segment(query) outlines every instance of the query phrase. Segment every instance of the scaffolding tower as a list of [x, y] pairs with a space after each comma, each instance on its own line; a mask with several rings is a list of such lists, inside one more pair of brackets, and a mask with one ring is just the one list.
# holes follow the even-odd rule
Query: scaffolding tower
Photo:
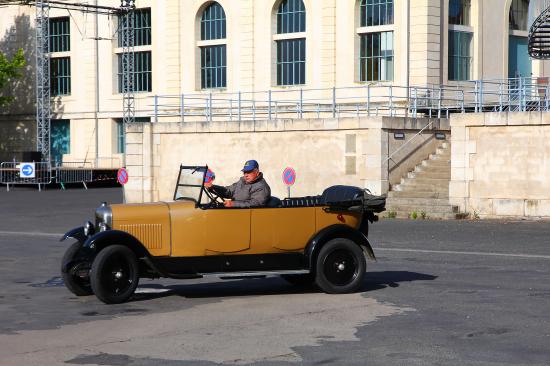
[[49, 43], [49, 1], [37, 0], [35, 5], [36, 9], [36, 41], [35, 45], [36, 65], [36, 114], [37, 136], [37, 150], [41, 152], [43, 161], [50, 161], [50, 138], [51, 116], [50, 89], [50, 74]]
[[121, 37], [123, 50], [121, 63], [122, 73], [123, 105], [123, 120], [124, 124], [135, 122], [134, 51], [134, 36], [135, 20], [134, 16], [135, 0], [122, 0], [119, 8], [86, 4], [86, 3], [55, 1], [46, 0], [24, 1], [6, 1], [2, 3], [34, 4], [36, 9], [36, 41], [35, 45], [36, 65], [36, 113], [37, 135], [37, 150], [42, 153], [42, 160], [49, 162], [51, 158], [50, 149], [51, 115], [50, 75], [49, 16], [50, 8], [58, 8], [98, 14], [114, 14], [119, 15], [120, 22], [118, 35]]

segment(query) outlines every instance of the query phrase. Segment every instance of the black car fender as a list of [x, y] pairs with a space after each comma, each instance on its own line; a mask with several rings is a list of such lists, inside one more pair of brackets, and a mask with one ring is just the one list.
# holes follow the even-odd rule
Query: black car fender
[[80, 243], [84, 243], [86, 241], [87, 237], [84, 232], [84, 226], [80, 226], [69, 231], [64, 234], [60, 241], [63, 241], [70, 237], [75, 239], [79, 241]]
[[332, 239], [339, 238], [345, 238], [351, 240], [362, 248], [372, 260], [376, 260], [372, 247], [367, 237], [361, 232], [346, 225], [338, 225], [329, 226], [316, 233], [309, 241], [306, 247], [304, 254], [307, 264], [311, 270], [314, 266], [316, 255], [325, 243]]
[[110, 245], [122, 245], [126, 246], [134, 252], [138, 258], [150, 256], [148, 252], [144, 246], [137, 238], [126, 232], [118, 230], [105, 230], [97, 233], [87, 238], [83, 245], [83, 249], [88, 249], [96, 254], [104, 248]]

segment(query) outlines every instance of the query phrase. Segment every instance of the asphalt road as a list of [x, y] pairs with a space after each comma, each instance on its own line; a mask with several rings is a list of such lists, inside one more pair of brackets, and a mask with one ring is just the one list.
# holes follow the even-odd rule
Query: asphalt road
[[69, 242], [59, 242], [59, 234], [92, 218], [93, 210], [103, 201], [120, 203], [121, 191], [113, 188], [38, 192], [34, 189], [18, 188], [8, 193], [0, 186], [0, 365], [170, 365], [260, 364], [265, 365], [549, 365], [550, 359], [550, 222], [456, 221], [416, 221], [384, 220], [371, 226], [370, 238], [379, 261], [368, 263], [368, 276], [360, 293], [345, 295], [326, 295], [313, 288], [294, 287], [279, 278], [222, 281], [215, 279], [187, 281], [143, 280], [133, 301], [120, 305], [105, 305], [93, 297], [75, 297], [65, 289], [59, 275], [60, 260]]

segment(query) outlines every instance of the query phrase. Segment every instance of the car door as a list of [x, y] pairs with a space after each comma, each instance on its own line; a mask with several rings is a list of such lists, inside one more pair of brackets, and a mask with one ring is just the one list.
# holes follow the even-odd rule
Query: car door
[[292, 207], [290, 208], [257, 208], [251, 209], [251, 242], [250, 253], [274, 253], [284, 251], [299, 251], [304, 249], [308, 241], [313, 235], [315, 231], [315, 207]]
[[198, 208], [191, 202], [176, 202], [170, 204], [171, 210], [172, 244], [172, 257], [189, 256], [220, 255], [226, 253], [235, 253], [248, 250], [250, 246], [250, 209], [211, 208], [207, 209]]

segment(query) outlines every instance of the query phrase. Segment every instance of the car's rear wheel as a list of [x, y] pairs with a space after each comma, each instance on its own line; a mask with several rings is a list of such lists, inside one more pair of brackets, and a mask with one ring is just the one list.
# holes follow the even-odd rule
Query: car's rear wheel
[[315, 280], [317, 285], [325, 292], [335, 294], [355, 292], [360, 289], [365, 276], [366, 266], [366, 261], [363, 252], [359, 246], [350, 240], [342, 238], [329, 240], [321, 249], [316, 260], [316, 271]]
[[100, 251], [93, 262], [90, 276], [91, 280], [91, 285], [94, 293], [103, 303], [112, 304], [122, 303], [128, 300], [133, 294], [139, 282], [139, 267], [136, 256], [129, 248], [119, 245], [113, 245], [107, 247]]
[[[84, 260], [80, 261], [76, 260], [81, 246], [81, 242], [75, 242], [67, 249], [62, 259], [61, 267], [61, 274], [67, 289], [77, 296], [87, 296], [93, 294], [89, 278], [90, 263]], [[65, 269], [64, 267], [70, 262], [70, 267]]]

